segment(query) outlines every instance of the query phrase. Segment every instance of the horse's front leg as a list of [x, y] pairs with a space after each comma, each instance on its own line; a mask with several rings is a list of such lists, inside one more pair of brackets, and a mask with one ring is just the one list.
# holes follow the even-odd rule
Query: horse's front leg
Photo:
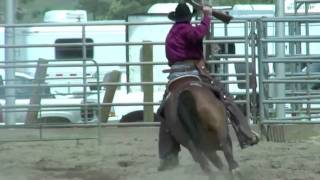
[[226, 141], [225, 143], [222, 143], [222, 148], [223, 152], [228, 164], [230, 172], [231, 171], [232, 171], [239, 167], [238, 163], [235, 160], [233, 155], [233, 151], [231, 138], [229, 134], [227, 134]]

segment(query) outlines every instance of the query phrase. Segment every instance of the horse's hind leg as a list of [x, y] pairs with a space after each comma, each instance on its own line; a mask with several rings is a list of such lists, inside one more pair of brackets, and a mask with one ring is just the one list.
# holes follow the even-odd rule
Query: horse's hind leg
[[196, 147], [192, 141], [191, 140], [188, 144], [187, 148], [190, 152], [194, 160], [199, 163], [201, 168], [206, 174], [210, 175], [211, 173], [211, 171], [208, 160], [206, 158], [200, 150]]
[[198, 114], [195, 100], [192, 94], [189, 90], [186, 90], [181, 92], [179, 96], [178, 111], [179, 118], [181, 122], [182, 125], [186, 131], [189, 137], [189, 141], [187, 141], [185, 145], [191, 154], [194, 160], [199, 163], [203, 171], [208, 174], [211, 174], [211, 170], [209, 166], [209, 163], [207, 159], [202, 152], [198, 147], [201, 142], [201, 136], [200, 127], [198, 122], [199, 118]]
[[229, 166], [229, 170], [231, 171], [237, 168], [238, 167], [239, 167], [238, 163], [234, 160], [232, 144], [231, 138], [229, 134], [228, 134], [226, 138], [226, 143], [223, 143], [222, 146], [223, 152]]
[[223, 168], [223, 164], [220, 158], [216, 153], [217, 152], [211, 152], [213, 151], [209, 152], [211, 151], [206, 151], [205, 153], [206, 155], [213, 164], [220, 170], [224, 169]]

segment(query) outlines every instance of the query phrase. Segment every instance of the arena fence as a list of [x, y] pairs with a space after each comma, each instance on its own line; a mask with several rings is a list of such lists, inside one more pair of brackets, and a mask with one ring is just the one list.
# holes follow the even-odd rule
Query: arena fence
[[268, 139], [276, 139], [276, 141], [285, 141], [284, 125], [313, 124], [319, 124], [319, 86], [319, 60], [320, 56], [318, 51], [320, 38], [318, 29], [319, 25], [319, 16], [293, 16], [282, 18], [263, 18], [259, 19], [257, 28], [258, 34], [258, 40], [259, 72], [259, 85], [260, 89], [259, 93], [260, 121], [262, 125], [262, 132], [266, 135]]
[[[4, 92], [3, 100], [1, 108], [3, 125], [0, 130], [17, 129], [37, 130], [29, 137], [10, 135], [1, 136], [3, 141], [60, 140], [89, 139], [100, 139], [100, 127], [105, 126], [159, 126], [153, 122], [153, 115], [161, 101], [167, 81], [166, 74], [161, 73], [163, 69], [168, 68], [164, 50], [164, 38], [172, 22], [164, 21], [165, 14], [146, 17], [156, 21], [141, 22], [135, 17], [124, 22], [109, 22], [37, 24], [1, 25], [6, 31], [6, 37], [0, 45], [0, 52], [6, 52], [6, 57], [1, 57], [1, 68], [4, 72], [6, 82], [1, 86]], [[316, 63], [319, 56], [312, 52], [313, 47], [318, 45], [319, 37], [311, 30], [318, 25], [318, 18], [300, 17], [290, 18], [235, 19], [228, 26], [214, 20], [212, 27], [212, 34], [204, 41], [205, 57], [212, 75], [221, 80], [253, 123], [257, 123], [262, 125], [292, 123], [316, 123], [315, 118], [319, 117], [317, 107], [317, 91], [310, 88], [314, 83], [318, 83], [317, 74], [303, 67], [312, 67], [312, 63]], [[25, 88], [34, 89], [44, 95], [33, 103], [22, 104], [16, 103], [21, 99], [16, 92]], [[68, 128], [74, 130], [81, 127], [95, 127], [97, 132], [79, 135], [79, 133], [58, 136], [49, 129]], [[127, 123], [118, 123], [121, 117], [116, 115], [120, 112], [127, 112], [141, 110], [144, 114], [133, 121], [141, 120], [145, 122]], [[31, 106], [31, 110], [38, 112], [36, 118], [28, 123], [25, 115], [20, 119], [21, 123], [7, 114], [14, 114], [13, 117], [21, 112], [25, 112]], [[45, 79], [35, 78], [36, 70], [40, 58], [45, 59], [49, 63], [41, 66], [47, 68]], [[14, 77], [14, 71], [32, 76], [32, 84], [22, 84], [18, 82], [16, 77], [11, 80], [8, 76]], [[276, 37], [275, 31], [277, 22], [286, 22], [285, 26], [291, 34], [284, 37]], [[278, 43], [283, 43], [289, 47], [288, 53], [280, 57], [274, 52]], [[277, 75], [274, 69], [279, 64], [284, 64], [283, 78]], [[74, 120], [59, 119], [55, 114], [70, 113]], [[306, 28], [301, 34], [297, 35], [290, 26], [297, 26]], [[278, 95], [274, 88], [284, 89], [283, 97]], [[48, 88], [52, 90], [47, 98], [43, 90]], [[28, 100], [32, 98], [32, 94], [23, 98]], [[51, 98], [47, 104], [41, 102]], [[6, 41], [11, 38], [15, 37], [15, 41]], [[45, 136], [47, 131], [53, 137]]]

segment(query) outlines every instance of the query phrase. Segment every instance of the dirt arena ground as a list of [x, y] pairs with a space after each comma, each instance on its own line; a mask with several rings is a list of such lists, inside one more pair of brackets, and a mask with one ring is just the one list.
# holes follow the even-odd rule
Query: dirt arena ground
[[[164, 172], [158, 172], [157, 141], [158, 128], [154, 127], [142, 128], [137, 127], [133, 128], [102, 128], [102, 142], [99, 146], [96, 140], [79, 140], [57, 141], [13, 142], [0, 144], [0, 180], [161, 180], [165, 179], [180, 180], [206, 180], [209, 178], [203, 174], [200, 168], [191, 158], [188, 152], [184, 149], [180, 155], [180, 166], [172, 170]], [[234, 152], [236, 159], [240, 165], [240, 171], [244, 180], [320, 180], [320, 136], [313, 136], [297, 142], [275, 143], [262, 141], [259, 145], [243, 150], [241, 150], [236, 142]], [[72, 134], [66, 135], [71, 129], [60, 129], [54, 132], [43, 132], [43, 136], [52, 134], [66, 138], [72, 137]], [[23, 137], [30, 137], [37, 134], [25, 135], [19, 130], [6, 130], [0, 129], [0, 134], [2, 138], [11, 137], [8, 132], [16, 135], [19, 131]], [[213, 179], [226, 179], [231, 178], [220, 172], [216, 172], [217, 177]], [[94, 130], [87, 129], [84, 134], [86, 133], [95, 135]]]

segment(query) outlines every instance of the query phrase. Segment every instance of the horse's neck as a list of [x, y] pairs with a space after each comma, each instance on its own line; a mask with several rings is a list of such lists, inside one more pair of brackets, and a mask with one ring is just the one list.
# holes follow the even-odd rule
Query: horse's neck
[[172, 81], [168, 84], [168, 88], [170, 92], [176, 91], [183, 88], [192, 82], [199, 82], [200, 80], [200, 78], [189, 76], [191, 77], [183, 77]]

